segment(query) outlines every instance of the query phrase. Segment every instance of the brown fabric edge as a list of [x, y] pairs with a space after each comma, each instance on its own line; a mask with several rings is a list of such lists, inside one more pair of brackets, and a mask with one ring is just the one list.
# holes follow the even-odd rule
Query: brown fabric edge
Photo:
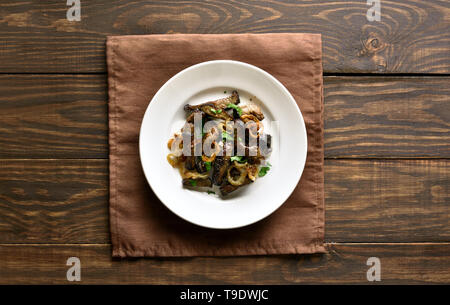
[[244, 256], [261, 255], [292, 255], [315, 254], [327, 253], [325, 246], [314, 243], [309, 245], [301, 245], [295, 246], [289, 242], [283, 242], [284, 246], [269, 244], [250, 245], [246, 247], [235, 248], [227, 251], [220, 249], [216, 250], [212, 249], [208, 250], [202, 249], [200, 251], [197, 247], [184, 248], [182, 249], [168, 245], [167, 243], [159, 244], [145, 250], [139, 250], [123, 248], [117, 249], [113, 252], [113, 257], [117, 258], [138, 257], [210, 257]]
[[112, 255], [116, 256], [121, 252], [120, 248], [118, 226], [118, 220], [116, 208], [117, 194], [117, 188], [115, 184], [117, 174], [116, 171], [116, 158], [115, 158], [117, 146], [116, 140], [117, 136], [116, 134], [117, 128], [116, 126], [117, 122], [116, 89], [116, 74], [114, 62], [115, 51], [114, 47], [115, 39], [114, 37], [107, 37], [106, 45], [107, 57], [108, 81], [108, 94], [109, 98], [108, 107], [109, 109], [108, 114], [109, 136], [108, 140], [109, 144], [109, 197], [110, 225], [112, 249]]
[[[321, 156], [322, 170], [316, 173], [317, 178], [315, 186], [316, 186], [317, 202], [318, 204], [316, 208], [317, 214], [317, 218], [316, 222], [317, 228], [317, 247], [321, 248], [325, 251], [324, 239], [325, 231], [325, 210], [324, 177], [324, 108], [323, 85], [323, 78], [322, 55], [322, 35], [318, 33], [319, 46], [320, 46], [317, 50], [317, 57], [314, 61], [314, 65], [318, 71], [317, 75], [319, 84], [319, 88], [317, 91], [318, 96], [316, 100], [319, 104], [319, 113], [318, 111], [321, 132], [315, 135], [315, 140], [320, 142], [321, 148], [320, 152]], [[318, 187], [322, 184], [322, 188]]]

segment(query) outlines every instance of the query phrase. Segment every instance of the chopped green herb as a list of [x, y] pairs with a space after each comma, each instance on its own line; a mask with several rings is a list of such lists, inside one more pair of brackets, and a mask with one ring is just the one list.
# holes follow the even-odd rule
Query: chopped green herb
[[224, 132], [223, 130], [222, 135], [223, 140], [229, 140], [233, 141], [234, 139], [232, 136], [225, 131]]
[[215, 192], [213, 191], [207, 191], [208, 194], [215, 194]]
[[240, 156], [233, 156], [230, 158], [231, 162], [235, 161], [239, 161], [237, 162], [241, 161], [242, 157]]
[[271, 167], [272, 165], [268, 162], [266, 162], [267, 166]]
[[230, 158], [231, 162], [236, 161], [240, 163], [244, 163], [248, 161], [247, 160], [244, 156], [233, 156]]
[[210, 171], [211, 167], [211, 162], [207, 161], [205, 163], [206, 170], [209, 171]]
[[223, 111], [221, 109], [215, 110], [217, 109], [211, 108], [211, 111], [215, 114], [219, 114]]
[[195, 187], [197, 185], [197, 181], [192, 179], [189, 181], [191, 185]]
[[227, 106], [228, 108], [232, 108], [236, 110], [238, 113], [240, 117], [242, 114], [242, 109], [238, 106], [234, 104], [230, 103]]
[[270, 167], [266, 166], [262, 167], [261, 167], [259, 171], [258, 176], [261, 177], [265, 176], [270, 169]]

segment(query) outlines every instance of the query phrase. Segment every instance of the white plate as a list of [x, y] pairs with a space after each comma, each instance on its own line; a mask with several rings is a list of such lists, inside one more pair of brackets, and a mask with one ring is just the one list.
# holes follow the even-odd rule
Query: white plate
[[[209, 228], [224, 229], [242, 227], [261, 220], [279, 208], [287, 199], [298, 183], [305, 165], [307, 150], [307, 136], [303, 117], [293, 97], [281, 83], [268, 73], [259, 68], [242, 62], [226, 60], [218, 60], [198, 64], [181, 71], [164, 84], [155, 95], [149, 105], [144, 116], [140, 132], [140, 157], [145, 175], [156, 196], [173, 212], [182, 218], [192, 223]], [[167, 162], [166, 157], [169, 152], [167, 145], [168, 139], [183, 126], [186, 118], [183, 108], [184, 104], [197, 104], [230, 95], [233, 89], [238, 90], [242, 104], [251, 99], [260, 105], [265, 116], [263, 121], [265, 130], [272, 135], [273, 151], [268, 161], [273, 165], [267, 175], [223, 198], [218, 196], [183, 188], [181, 174]]]

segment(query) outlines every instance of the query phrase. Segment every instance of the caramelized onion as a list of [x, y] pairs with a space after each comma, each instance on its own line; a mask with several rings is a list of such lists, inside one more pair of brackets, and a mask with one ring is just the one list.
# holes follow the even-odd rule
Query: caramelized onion
[[178, 157], [171, 153], [167, 155], [167, 160], [173, 167], [177, 167], [179, 159], [178, 158]]
[[[248, 114], [241, 116], [241, 118], [245, 123], [248, 123], [250, 121], [251, 121], [255, 122], [257, 126], [256, 130], [257, 130], [256, 134], [253, 133], [253, 128], [248, 128], [249, 132], [249, 136], [254, 137], [252, 138], [257, 138], [263, 131], [264, 130], [263, 125], [258, 119], [258, 118], [253, 115], [249, 114]], [[254, 124], [250, 124], [248, 125], [252, 125]]]
[[221, 146], [214, 141], [210, 144], [213, 144], [214, 148], [213, 148], [214, 150], [210, 156], [208, 156], [204, 154], [202, 156], [202, 160], [205, 162], [213, 162], [218, 154], [219, 154], [221, 150]]
[[219, 132], [223, 132], [227, 130], [227, 129], [226, 125], [227, 121], [222, 121], [218, 123], [218, 126]]
[[254, 138], [254, 139], [258, 138], [259, 133], [258, 132], [258, 127], [254, 128], [255, 124], [258, 124], [256, 123], [252, 123], [247, 125], [248, 127], [248, 131], [249, 137]]
[[214, 153], [209, 157], [205, 155], [202, 155], [202, 160], [205, 162], [213, 162], [215, 160], [216, 154]]
[[171, 150], [172, 154], [176, 155], [174, 156], [178, 156], [182, 155], [183, 149], [183, 141], [180, 135], [179, 134], [175, 134], [173, 139], [172, 137], [168, 142], [169, 149]]
[[172, 146], [173, 143], [175, 139], [173, 138], [169, 139], [169, 140], [167, 144], [168, 149], [171, 150]]
[[[228, 170], [227, 175], [227, 179], [229, 183], [235, 186], [239, 186], [243, 184], [247, 175], [247, 173], [246, 164], [240, 164], [235, 161], [233, 166], [231, 166]], [[231, 175], [231, 170], [234, 168], [239, 171], [240, 175], [239, 175], [238, 179], [235, 180]]]
[[247, 171], [249, 179], [253, 181], [255, 181], [257, 177], [258, 173], [258, 167], [254, 165], [248, 165], [247, 167]]
[[180, 174], [181, 175], [183, 179], [203, 179], [208, 178], [208, 173], [201, 174], [196, 171], [192, 171], [188, 170], [183, 166], [179, 168]]

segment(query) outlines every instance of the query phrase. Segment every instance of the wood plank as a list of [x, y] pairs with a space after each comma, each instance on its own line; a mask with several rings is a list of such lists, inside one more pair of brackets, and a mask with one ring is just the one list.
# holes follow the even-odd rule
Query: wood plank
[[369, 268], [366, 264], [368, 257], [379, 257], [381, 265], [381, 284], [448, 284], [450, 280], [450, 244], [332, 244], [328, 246], [328, 253], [321, 255], [306, 255], [212, 258], [135, 259], [131, 260], [112, 260], [110, 245], [0, 245], [0, 284], [77, 284], [66, 280], [66, 273], [69, 268], [66, 264], [67, 258], [75, 256], [81, 260], [81, 284], [304, 284], [309, 283], [348, 284], [377, 284], [367, 281], [366, 274]]
[[10, 161], [0, 160], [0, 241], [7, 243], [19, 243], [23, 242], [34, 243], [48, 242], [81, 243], [88, 241], [95, 242], [109, 242], [108, 217], [108, 160], [16, 160]]
[[[449, 216], [450, 212], [450, 160], [326, 160], [325, 167], [326, 230], [326, 241], [333, 242], [444, 242], [450, 240]], [[109, 243], [108, 203], [108, 167], [107, 160], [0, 160], [0, 243]]]
[[336, 242], [412, 242], [435, 241], [450, 241], [450, 160], [381, 160], [377, 161], [365, 160], [344, 161], [340, 160], [326, 160], [325, 173], [326, 234], [326, 240]]
[[108, 154], [107, 131], [107, 85], [105, 75], [0, 75], [0, 158], [106, 158]]
[[111, 0], [81, 1], [81, 22], [71, 22], [66, 19], [67, 3], [59, 0], [37, 1], [3, 0], [0, 5], [0, 35], [2, 42], [0, 53], [0, 72], [105, 72], [105, 35], [179, 33], [255, 33], [278, 32], [304, 32], [323, 33], [324, 72], [355, 72], [450, 73], [450, 45], [450, 8], [448, 1], [440, 0], [423, 1], [419, 0], [390, 1], [384, 0], [381, 6], [381, 21], [368, 22], [366, 15], [369, 7], [365, 1], [284, 1], [237, 1], [213, 0], [205, 2], [199, 1], [171, 1]]
[[385, 157], [407, 158], [422, 157], [450, 157], [450, 78], [397, 77], [391, 78], [380, 77], [375, 78], [371, 77], [324, 77], [324, 88], [325, 112], [324, 118], [325, 128], [325, 157], [331, 158], [348, 157], [360, 158]]
[[[330, 158], [425, 157], [450, 158], [450, 120], [448, 108], [450, 101], [450, 77], [341, 77], [325, 76], [324, 80], [325, 110], [325, 157]], [[108, 158], [107, 127], [107, 106], [106, 79], [105, 75], [0, 75], [0, 158]]]

